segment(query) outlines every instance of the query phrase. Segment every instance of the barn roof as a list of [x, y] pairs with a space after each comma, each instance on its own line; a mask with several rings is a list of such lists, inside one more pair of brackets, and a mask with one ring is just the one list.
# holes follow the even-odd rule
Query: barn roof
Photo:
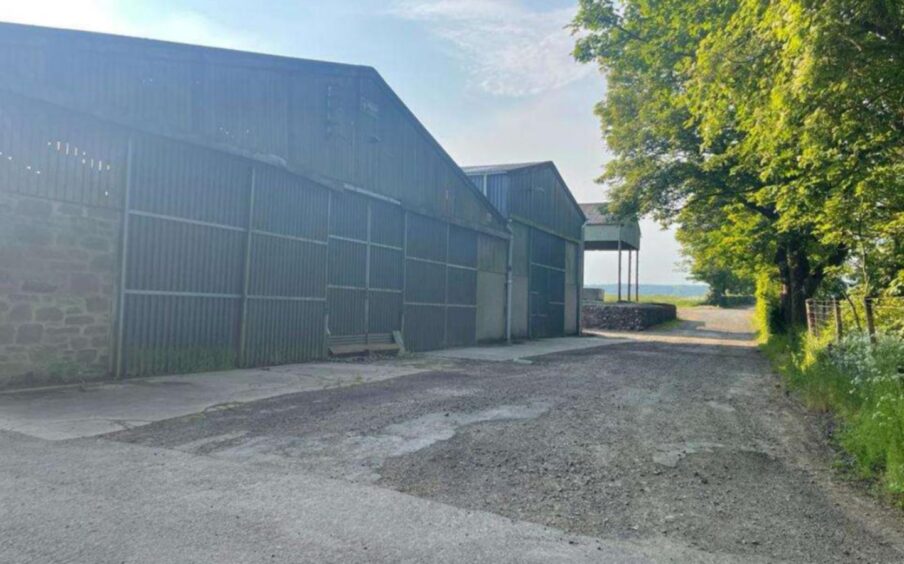
[[521, 169], [529, 168], [543, 164], [552, 163], [549, 161], [540, 161], [536, 162], [524, 163], [502, 164], [471, 166], [463, 166], [462, 168], [468, 175], [499, 174], [505, 173]]
[[609, 204], [608, 202], [600, 202], [596, 203], [584, 203], [579, 205], [587, 219], [587, 224], [615, 224], [619, 223], [617, 217], [607, 212]]
[[[121, 60], [127, 57], [150, 55], [164, 61], [175, 60], [197, 64], [230, 65], [237, 67], [290, 73], [300, 71], [321, 71], [334, 76], [363, 77], [372, 79], [423, 136], [449, 168], [451, 174], [461, 179], [461, 186], [476, 196], [480, 206], [500, 225], [504, 225], [506, 220], [473, 184], [440, 144], [398, 96], [375, 69], [369, 66], [321, 61], [150, 39], [84, 31], [0, 22], [0, 37], [31, 49], [51, 45], [64, 44]], [[0, 89], [5, 89], [31, 97], [38, 95], [40, 99], [81, 112], [86, 110], [69, 103], [65, 94], [43, 84], [33, 87], [20, 87], [12, 83], [4, 84], [0, 80]], [[159, 131], [150, 124], [139, 124], [109, 117], [99, 109], [86, 111], [101, 118], [126, 125], [143, 127], [150, 132], [188, 141], [209, 144], [194, 137], [187, 137], [167, 131]], [[283, 166], [286, 160], [283, 156], [237, 150], [233, 147], [210, 145], [215, 149], [224, 149], [251, 158]], [[94, 71], [101, 68], [102, 63], [86, 55], [80, 69]], [[342, 182], [311, 174], [312, 179], [328, 184], [342, 186]], [[308, 174], [303, 170], [297, 170], [289, 166], [293, 172]], [[4, 65], [0, 62], [0, 71], [5, 71]]]
[[568, 199], [582, 218], [585, 215], [581, 206], [576, 200], [558, 170], [553, 161], [537, 161], [535, 162], [483, 165], [463, 166], [462, 169], [468, 176], [501, 174], [505, 174], [537, 167], [549, 167], [554, 173], [563, 187]]

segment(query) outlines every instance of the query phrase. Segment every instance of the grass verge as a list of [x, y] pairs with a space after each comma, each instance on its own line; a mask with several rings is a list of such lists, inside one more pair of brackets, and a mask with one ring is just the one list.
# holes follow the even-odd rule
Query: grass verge
[[[678, 307], [692, 307], [701, 305], [705, 302], [703, 297], [687, 297], [668, 295], [640, 295], [640, 303], [663, 303], [672, 304]], [[604, 298], [606, 302], [611, 303], [617, 301], [615, 295], [610, 294], [606, 294]]]
[[831, 413], [837, 423], [833, 439], [847, 454], [839, 464], [857, 477], [873, 482], [877, 491], [898, 505], [904, 506], [904, 339], [896, 335], [880, 336], [874, 344], [864, 334], [850, 334], [837, 344], [827, 338], [816, 338], [799, 334], [772, 334], [762, 342], [761, 346], [792, 391], [812, 410]]

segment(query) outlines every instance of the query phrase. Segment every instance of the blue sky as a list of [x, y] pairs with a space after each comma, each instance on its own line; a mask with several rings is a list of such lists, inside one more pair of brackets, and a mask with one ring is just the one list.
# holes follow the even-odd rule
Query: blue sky
[[[0, 4], [0, 20], [113, 33], [374, 66], [460, 165], [554, 160], [578, 201], [585, 202], [605, 200], [605, 188], [592, 182], [608, 157], [592, 107], [605, 93], [605, 81], [594, 67], [575, 63], [568, 54], [574, 42], [565, 26], [575, 11], [574, 0], [259, 0], [82, 0], [78, 2], [33, 0]], [[648, 221], [642, 223], [641, 282], [682, 283], [686, 278], [676, 265], [680, 258], [673, 234]], [[587, 254], [586, 283], [615, 282], [615, 256], [610, 253]]]

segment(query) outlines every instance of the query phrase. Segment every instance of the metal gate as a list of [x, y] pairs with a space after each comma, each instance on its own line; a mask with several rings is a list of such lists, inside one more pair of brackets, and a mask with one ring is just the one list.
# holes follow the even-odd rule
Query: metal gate
[[399, 205], [348, 192], [334, 194], [330, 207], [328, 306], [329, 310], [329, 342], [331, 346], [341, 345], [392, 342], [392, 332], [401, 329], [403, 286], [404, 213]]

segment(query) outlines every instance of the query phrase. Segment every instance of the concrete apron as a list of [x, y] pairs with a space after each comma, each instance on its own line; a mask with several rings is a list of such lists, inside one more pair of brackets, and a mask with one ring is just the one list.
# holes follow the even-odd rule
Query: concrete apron
[[472, 347], [439, 350], [426, 353], [426, 355], [435, 358], [503, 362], [518, 362], [529, 364], [531, 358], [552, 354], [631, 342], [625, 338], [605, 338], [601, 336], [570, 337], [552, 338], [529, 341], [508, 345], [503, 345]]
[[12, 431], [48, 440], [62, 440], [99, 435], [173, 418], [282, 395], [384, 380], [442, 368], [442, 364], [434, 360], [429, 362], [400, 360], [387, 362], [365, 363], [335, 362], [288, 365], [262, 369], [250, 369], [133, 379], [108, 383], [35, 389], [0, 393], [0, 430]]
[[501, 345], [442, 350], [408, 358], [367, 363], [331, 362], [286, 365], [263, 369], [249, 369], [131, 379], [117, 382], [0, 392], [0, 430], [11, 431], [47, 440], [63, 440], [100, 435], [164, 420], [282, 395], [385, 380], [449, 367], [449, 359], [528, 362], [532, 357], [626, 342], [625, 340], [594, 337], [567, 337], [532, 341], [511, 346]]

